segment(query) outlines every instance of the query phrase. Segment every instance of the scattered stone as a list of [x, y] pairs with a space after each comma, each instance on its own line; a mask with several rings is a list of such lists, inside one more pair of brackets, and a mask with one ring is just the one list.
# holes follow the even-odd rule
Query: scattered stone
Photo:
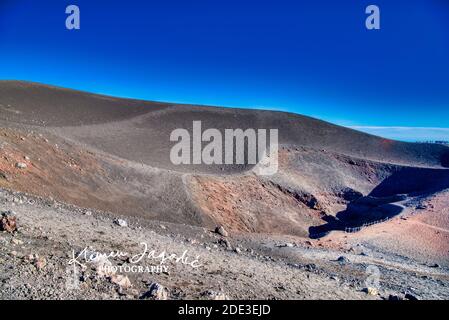
[[24, 156], [24, 160], [29, 161], [30, 161], [30, 157], [26, 156]]
[[317, 266], [316, 265], [312, 263], [313, 264], [308, 264], [304, 266], [305, 270], [309, 272], [313, 272], [317, 270]]
[[350, 263], [350, 260], [347, 258], [343, 256], [341, 256], [337, 259], [337, 263], [338, 262], [341, 264], [345, 264]]
[[96, 258], [91, 261], [95, 270], [100, 277], [111, 277], [115, 274], [115, 270], [116, 269], [112, 268], [112, 264], [106, 257], [102, 255], [98, 255]]
[[300, 265], [295, 263], [289, 263], [288, 265], [294, 268], [300, 268]]
[[127, 276], [119, 275], [113, 275], [110, 277], [110, 281], [115, 284], [119, 285], [120, 287], [124, 289], [128, 289], [132, 287], [132, 283], [131, 282]]
[[128, 227], [128, 225], [127, 221], [126, 221], [122, 219], [118, 219], [114, 220], [114, 223], [119, 226], [122, 227]]
[[23, 243], [24, 242], [18, 239], [14, 238], [13, 240], [12, 238], [12, 243], [16, 245], [22, 245]]
[[0, 231], [5, 231], [11, 233], [17, 231], [17, 221], [15, 213], [12, 211], [5, 211], [1, 213], [0, 224]]
[[0, 171], [0, 179], [4, 179], [3, 180], [9, 181], [9, 179], [8, 175], [4, 172]]
[[199, 242], [195, 239], [188, 238], [186, 241], [191, 244], [194, 245], [198, 243]]
[[27, 164], [22, 162], [19, 162], [15, 164], [16, 168], [21, 169], [25, 169], [27, 168]]
[[363, 289], [363, 292], [367, 293], [369, 295], [373, 296], [377, 296], [379, 294], [377, 289], [372, 287], [368, 287]]
[[149, 291], [143, 294], [141, 298], [143, 299], [162, 300], [167, 300], [168, 298], [168, 293], [167, 291], [161, 284], [157, 283], [151, 283], [149, 287]]
[[218, 226], [215, 230], [216, 233], [219, 234], [224, 237], [228, 237], [229, 234], [228, 233], [223, 226]]
[[430, 266], [432, 268], [440, 268], [440, 265], [436, 263]]
[[42, 270], [47, 264], [47, 262], [45, 258], [41, 257], [37, 254], [31, 254], [24, 258], [24, 259], [29, 261], [31, 263], [37, 268], [35, 269]]
[[234, 253], [240, 254], [241, 253], [241, 249], [237, 247], [236, 247], [234, 251], [236, 252]]
[[416, 296], [410, 293], [406, 293], [405, 295], [405, 299], [416, 301], [420, 299]]
[[211, 291], [213, 290], [207, 290], [201, 294], [201, 296], [210, 300], [222, 300], [220, 301], [226, 300], [230, 300], [230, 298], [225, 294], [221, 292]]
[[40, 270], [44, 269], [46, 267], [47, 263], [46, 259], [42, 257], [37, 257], [37, 259], [35, 259], [34, 264], [37, 269]]
[[294, 244], [290, 243], [286, 243], [284, 244], [278, 245], [278, 247], [283, 248], [290, 248], [294, 247]]
[[230, 243], [227, 239], [220, 239], [218, 242], [219, 244], [223, 246], [227, 249], [230, 250], [232, 250], [232, 247]]

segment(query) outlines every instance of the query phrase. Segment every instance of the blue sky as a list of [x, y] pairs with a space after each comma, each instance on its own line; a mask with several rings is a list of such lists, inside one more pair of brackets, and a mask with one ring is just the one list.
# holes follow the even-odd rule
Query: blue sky
[[[396, 1], [386, 0], [245, 1], [229, 0], [166, 1], [46, 0], [0, 0], [0, 79], [20, 79], [52, 84], [111, 95], [163, 101], [280, 110], [300, 113], [385, 136], [409, 141], [449, 138], [449, 107], [449, 4], [447, 0]], [[81, 8], [81, 31], [70, 31], [65, 28], [65, 7], [74, 3]], [[365, 27], [365, 8], [371, 3], [381, 8], [381, 31], [368, 31]]]

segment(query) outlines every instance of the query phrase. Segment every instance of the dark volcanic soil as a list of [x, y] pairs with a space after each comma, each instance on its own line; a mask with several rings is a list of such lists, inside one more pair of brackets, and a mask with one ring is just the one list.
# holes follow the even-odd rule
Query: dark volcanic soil
[[[267, 237], [292, 236], [295, 241], [316, 238], [321, 243], [320, 250], [345, 250], [345, 227], [362, 227], [362, 231], [350, 235], [352, 245], [359, 241], [393, 255], [397, 254], [424, 263], [435, 261], [440, 265], [449, 265], [449, 253], [442, 242], [446, 237], [429, 235], [429, 227], [419, 219], [407, 228], [419, 237], [413, 240], [404, 236], [400, 228], [389, 228], [374, 237], [366, 235], [367, 225], [383, 219], [400, 219], [411, 212], [432, 218], [432, 229], [446, 235], [448, 231], [445, 218], [439, 218], [441, 209], [432, 212], [416, 210], [426, 198], [443, 204], [449, 188], [448, 160], [449, 148], [440, 145], [403, 143], [373, 136], [300, 115], [276, 112], [179, 105], [114, 98], [32, 83], [0, 81], [0, 187], [39, 196], [92, 210], [99, 210], [126, 217], [212, 229], [221, 224], [235, 237], [263, 234]], [[208, 165], [176, 166], [170, 162], [170, 133], [177, 128], [192, 129], [192, 121], [202, 121], [203, 129], [279, 129], [279, 172], [272, 176], [256, 176], [249, 165]], [[396, 233], [413, 244], [391, 245], [392, 251], [386, 248], [394, 241]], [[443, 254], [435, 248], [446, 250]]]

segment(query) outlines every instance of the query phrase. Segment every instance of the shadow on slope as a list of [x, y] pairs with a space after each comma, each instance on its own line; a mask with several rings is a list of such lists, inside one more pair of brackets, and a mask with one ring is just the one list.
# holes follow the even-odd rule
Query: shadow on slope
[[405, 167], [394, 173], [379, 184], [368, 196], [359, 198], [349, 203], [346, 209], [336, 214], [336, 217], [328, 216], [323, 219], [328, 223], [318, 226], [313, 226], [309, 228], [309, 238], [320, 238], [331, 231], [343, 231], [347, 228], [351, 228], [355, 229], [384, 220], [389, 219], [400, 214], [404, 208], [399, 202], [406, 200], [408, 196], [416, 196], [428, 193], [435, 193], [449, 188], [449, 170]]

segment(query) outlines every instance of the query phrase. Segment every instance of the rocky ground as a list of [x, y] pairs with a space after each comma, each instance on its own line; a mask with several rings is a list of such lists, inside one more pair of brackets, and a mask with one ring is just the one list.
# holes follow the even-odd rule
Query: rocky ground
[[[369, 135], [304, 116], [277, 112], [177, 105], [113, 98], [38, 84], [13, 81], [0, 81], [0, 299], [449, 299], [449, 147], [440, 145], [398, 142]], [[169, 158], [173, 144], [169, 136], [177, 128], [191, 129], [193, 121], [202, 121], [204, 127], [219, 129], [279, 128], [279, 171], [270, 177], [254, 174], [253, 165], [175, 165]]]
[[[120, 220], [114, 215], [73, 206], [2, 189], [0, 193], [0, 206], [3, 216], [16, 219], [17, 230], [13, 232], [4, 231], [0, 233], [0, 262], [2, 271], [0, 275], [0, 299], [404, 299], [449, 299], [449, 270], [445, 267], [420, 263], [405, 257], [362, 245], [346, 245], [332, 239], [310, 240], [294, 237], [239, 234], [228, 234], [226, 230], [212, 230], [184, 225], [153, 222], [127, 217]], [[161, 265], [163, 252], [167, 253], [162, 268], [154, 268]], [[106, 268], [115, 265], [123, 269]], [[139, 259], [145, 251], [145, 258]], [[145, 269], [131, 269], [140, 266]]]

